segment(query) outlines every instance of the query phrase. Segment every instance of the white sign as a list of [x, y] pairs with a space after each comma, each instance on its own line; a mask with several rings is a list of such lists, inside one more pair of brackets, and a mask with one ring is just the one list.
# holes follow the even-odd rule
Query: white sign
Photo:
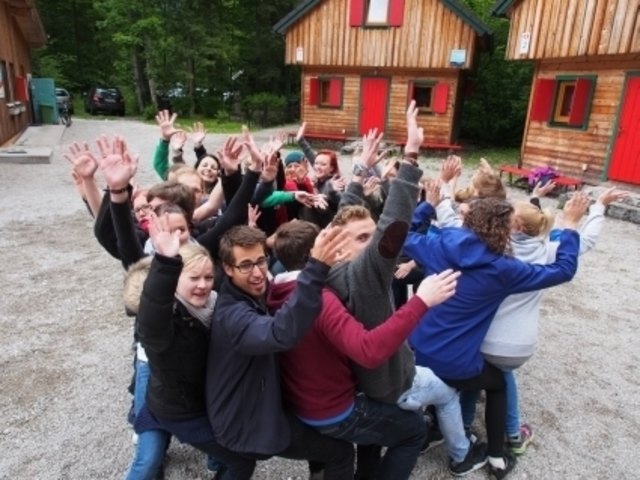
[[304, 56], [304, 54], [303, 47], [300, 46], [296, 48], [295, 59], [297, 63], [299, 63], [303, 62]]
[[4, 88], [2, 67], [0, 65], [0, 98], [4, 99], [5, 97], [5, 90]]
[[531, 34], [530, 32], [523, 32], [520, 37], [519, 52], [519, 54], [527, 54], [529, 51], [530, 46]]
[[466, 61], [466, 49], [453, 49], [450, 53], [450, 65], [457, 67], [463, 67]]

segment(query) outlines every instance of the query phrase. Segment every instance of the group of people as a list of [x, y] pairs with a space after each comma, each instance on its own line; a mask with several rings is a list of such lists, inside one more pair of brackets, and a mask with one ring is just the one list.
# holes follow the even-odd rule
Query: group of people
[[[341, 173], [335, 151], [314, 151], [304, 138], [304, 123], [296, 137], [301, 149], [280, 157], [285, 137], [277, 136], [259, 148], [246, 128], [239, 137], [229, 137], [215, 153], [205, 149], [206, 129], [195, 123], [189, 135], [175, 125], [176, 116], [164, 111], [156, 115], [161, 137], [152, 160], [161, 182], [147, 189], [134, 183], [139, 160], [122, 137], [97, 139], [97, 154], [88, 145], [72, 144], [67, 154], [77, 189], [95, 220], [94, 233], [101, 246], [125, 267], [124, 304], [135, 323], [135, 355], [130, 420], [136, 433], [135, 452], [126, 479], [161, 479], [164, 456], [172, 437], [205, 453], [209, 467], [220, 480], [250, 480], [257, 462], [275, 456], [308, 461], [310, 479], [408, 480], [421, 452], [444, 440], [451, 474], [461, 476], [487, 465], [493, 478], [505, 478], [534, 435], [530, 426], [521, 423], [514, 371], [534, 354], [542, 289], [570, 281], [577, 271], [578, 255], [591, 248], [601, 228], [605, 206], [626, 194], [614, 189], [604, 192], [583, 221], [590, 202], [585, 194], [575, 193], [554, 226], [554, 218], [538, 201], [554, 184], [537, 187], [530, 201], [510, 203], [500, 179], [487, 163], [481, 163], [466, 189], [455, 189], [463, 167], [458, 156], [445, 159], [439, 179], [424, 179], [417, 160], [424, 133], [418, 126], [418, 111], [413, 101], [407, 111], [407, 139], [402, 157], [388, 160], [379, 150], [383, 134], [373, 131], [364, 136], [348, 182]], [[478, 391], [486, 392], [485, 415], [486, 444], [473, 427]], [[193, 143], [196, 162], [189, 166], [183, 150], [189, 138]], [[94, 176], [99, 169], [107, 186], [103, 194]], [[407, 284], [414, 284], [414, 296], [407, 296]]]

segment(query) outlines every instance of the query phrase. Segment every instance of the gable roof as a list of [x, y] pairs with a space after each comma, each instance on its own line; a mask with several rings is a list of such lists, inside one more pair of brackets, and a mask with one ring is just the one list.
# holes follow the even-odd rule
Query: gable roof
[[[445, 6], [466, 23], [481, 37], [490, 37], [492, 32], [489, 27], [482, 22], [474, 13], [456, 0], [440, 0]], [[284, 35], [289, 28], [308, 13], [312, 9], [319, 4], [322, 0], [303, 0], [290, 12], [277, 23], [273, 28], [274, 32]]]
[[491, 14], [494, 16], [500, 16], [504, 17], [507, 11], [515, 2], [515, 0], [497, 0], [491, 10]]

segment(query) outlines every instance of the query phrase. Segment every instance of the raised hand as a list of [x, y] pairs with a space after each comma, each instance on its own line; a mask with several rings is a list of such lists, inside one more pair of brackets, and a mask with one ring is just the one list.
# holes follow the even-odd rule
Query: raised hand
[[590, 204], [590, 198], [583, 192], [576, 192], [565, 204], [563, 212], [562, 223], [565, 228], [575, 229], [586, 212]]
[[455, 177], [461, 175], [462, 165], [462, 161], [460, 156], [454, 155], [449, 155], [443, 162], [441, 167], [440, 178], [443, 183], [448, 183]]
[[377, 129], [371, 129], [367, 134], [363, 136], [362, 143], [362, 152], [360, 156], [360, 163], [367, 168], [371, 168], [384, 158], [384, 155], [378, 155], [378, 149], [384, 135], [383, 131], [378, 134]]
[[170, 146], [172, 150], [176, 151], [180, 151], [182, 150], [187, 139], [187, 134], [181, 130], [177, 130], [171, 137], [170, 142]]
[[169, 224], [168, 213], [157, 217], [153, 212], [150, 216], [149, 229], [149, 234], [153, 245], [156, 252], [167, 257], [175, 257], [178, 253], [180, 246], [180, 231], [175, 229], [174, 233], [170, 231]]
[[204, 127], [203, 122], [195, 122], [190, 129], [191, 135], [191, 139], [195, 147], [200, 147], [204, 141], [205, 137], [206, 137], [207, 131]]
[[394, 277], [397, 279], [402, 279], [406, 277], [412, 270], [416, 266], [415, 262], [412, 260], [407, 262], [398, 264], [394, 273]]
[[172, 136], [180, 130], [175, 128], [174, 123], [177, 117], [177, 113], [170, 114], [168, 110], [163, 110], [157, 113], [155, 118], [157, 123], [160, 128], [162, 138], [166, 141], [169, 141]]
[[533, 197], [540, 198], [544, 197], [554, 190], [557, 184], [552, 180], [543, 185], [541, 181], [536, 184], [532, 192], [531, 196]]
[[345, 179], [341, 177], [337, 176], [338, 177], [333, 177], [330, 181], [333, 188], [336, 192], [341, 192], [345, 190], [347, 183]]
[[295, 138], [296, 142], [299, 142], [304, 136], [304, 135], [306, 128], [306, 122], [303, 122], [299, 128], [298, 130]]
[[278, 151], [274, 150], [272, 151], [264, 153], [262, 163], [262, 171], [260, 179], [262, 182], [267, 183], [274, 181], [277, 175], [278, 169], [279, 160], [276, 153]]
[[372, 195], [380, 189], [380, 185], [381, 181], [378, 177], [372, 176], [364, 180], [363, 185], [363, 195], [366, 197]]
[[418, 108], [414, 99], [410, 103], [406, 113], [407, 129], [407, 141], [405, 145], [405, 153], [418, 153], [424, 139], [424, 129], [418, 127], [417, 122]]
[[348, 242], [349, 234], [340, 227], [333, 227], [324, 228], [317, 237], [310, 253], [313, 258], [331, 267], [340, 260], [340, 253], [344, 248]]
[[119, 190], [127, 187], [137, 170], [138, 160], [138, 156], [133, 156], [129, 153], [127, 145], [123, 137], [117, 136], [112, 140], [105, 136], [101, 136], [97, 141], [98, 147], [101, 153], [101, 157], [99, 161], [99, 166], [104, 176], [108, 186], [112, 190]]
[[286, 142], [287, 136], [286, 132], [282, 131], [278, 131], [275, 136], [270, 137], [269, 141], [267, 144], [271, 150], [275, 151], [279, 151], [283, 147]]
[[257, 228], [257, 222], [260, 217], [262, 212], [260, 210], [259, 205], [252, 206], [251, 204], [248, 204], [248, 226], [255, 228]]
[[434, 208], [440, 203], [441, 199], [441, 185], [439, 180], [429, 180], [424, 182], [425, 194], [425, 198], [426, 202], [433, 206]]
[[64, 156], [73, 166], [73, 172], [81, 179], [88, 178], [93, 178], [98, 167], [98, 162], [90, 150], [88, 144], [85, 142], [82, 144], [75, 142], [69, 146], [68, 151]]
[[[265, 159], [264, 152], [258, 148], [247, 126], [243, 124], [241, 137], [242, 141], [242, 144], [248, 151], [251, 161], [250, 170], [258, 172], [262, 170]], [[263, 149], [271, 151], [271, 150], [268, 144]]]
[[454, 295], [457, 284], [457, 280], [462, 273], [448, 269], [440, 273], [428, 276], [419, 285], [416, 295], [427, 305], [431, 308], [445, 301]]
[[237, 137], [230, 136], [226, 139], [222, 149], [218, 151], [218, 153], [221, 163], [222, 168], [224, 169], [226, 174], [230, 174], [238, 170], [241, 160], [240, 155], [242, 151], [243, 145], [239, 142]]
[[605, 206], [607, 206], [614, 202], [620, 201], [624, 199], [629, 197], [630, 193], [627, 191], [621, 190], [615, 187], [611, 187], [599, 195], [597, 201]]

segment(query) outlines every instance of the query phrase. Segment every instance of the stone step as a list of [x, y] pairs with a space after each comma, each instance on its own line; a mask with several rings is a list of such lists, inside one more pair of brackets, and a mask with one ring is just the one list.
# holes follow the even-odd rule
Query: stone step
[[51, 147], [27, 147], [13, 146], [12, 148], [0, 149], [0, 163], [29, 164], [43, 164], [50, 163], [53, 150]]

